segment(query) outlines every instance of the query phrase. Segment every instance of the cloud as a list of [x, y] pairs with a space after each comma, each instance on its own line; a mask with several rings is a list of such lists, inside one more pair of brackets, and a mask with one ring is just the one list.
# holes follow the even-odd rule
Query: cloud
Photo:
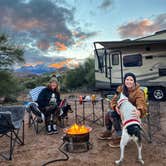
[[63, 56], [58, 56], [50, 57], [39, 54], [38, 53], [35, 49], [34, 51], [31, 51], [29, 55], [29, 52], [26, 52], [25, 59], [26, 63], [34, 64], [37, 63], [37, 65], [39, 61], [41, 63], [48, 64], [58, 62], [66, 60], [67, 59]]
[[[52, 3], [51, 1], [47, 0], [32, 0], [28, 2], [30, 3], [21, 3], [22, 1], [17, 0], [15, 4], [14, 2], [11, 6], [4, 3], [1, 3], [0, 10], [3, 11], [1, 14], [0, 22], [2, 26], [12, 30], [15, 31], [29, 31], [34, 38], [45, 38], [51, 42], [55, 40], [55, 36], [58, 34], [62, 34], [62, 33], [66, 36], [68, 36], [68, 39], [65, 44], [69, 46], [74, 42], [69, 38], [72, 38], [72, 34], [70, 29], [68, 28], [67, 23], [75, 22], [74, 21], [74, 14], [72, 9], [70, 9], [58, 6], [56, 3]], [[9, 4], [11, 4], [9, 2], [12, 2], [12, 0], [8, 0], [8, 3]]]
[[79, 29], [81, 28], [77, 28], [76, 30], [72, 32], [74, 37], [80, 40], [85, 40], [85, 39], [93, 37], [97, 35], [97, 32], [83, 32]]
[[44, 39], [37, 42], [37, 47], [42, 50], [49, 50], [47, 49], [51, 46], [49, 46], [49, 42], [46, 40]]
[[140, 37], [151, 34], [157, 31], [159, 31], [165, 29], [166, 29], [166, 14], [162, 14], [157, 16], [156, 15], [155, 19], [151, 20], [149, 19], [137, 20], [130, 22], [129, 22], [126, 24], [119, 27], [118, 30], [121, 37], [122, 38], [133, 38]]
[[112, 0], [102, 0], [101, 4], [99, 6], [100, 9], [105, 10], [109, 9], [112, 5]]
[[69, 37], [60, 33], [61, 34], [56, 34], [56, 38], [61, 40], [64, 41], [69, 39]]
[[[82, 41], [83, 41], [94, 32], [85, 32], [79, 27], [74, 27], [80, 23], [76, 22], [74, 15], [76, 10], [72, 6], [68, 6], [65, 1], [55, 0], [57, 1], [51, 0], [0, 0], [0, 32], [5, 32], [9, 35], [11, 35], [14, 40], [21, 45], [28, 46], [26, 52], [25, 56], [26, 60], [31, 59], [31, 55], [34, 57], [34, 55], [38, 56], [39, 58], [33, 58], [38, 61], [42, 56], [48, 55], [50, 50], [52, 50], [56, 56], [59, 51], [63, 51], [70, 47], [72, 48], [79, 39], [81, 34], [84, 34], [84, 39], [82, 36]], [[73, 31], [77, 30], [78, 28], [80, 35], [73, 35]], [[31, 50], [30, 45], [33, 47]]]
[[67, 50], [67, 46], [63, 43], [57, 42], [55, 42], [56, 49], [60, 51], [66, 51]]
[[67, 59], [58, 63], [53, 63], [48, 66], [51, 67], [58, 68], [58, 69], [66, 66], [66, 67], [70, 68], [74, 67], [78, 67], [79, 65], [79, 63], [73, 59], [69, 58], [70, 59]]

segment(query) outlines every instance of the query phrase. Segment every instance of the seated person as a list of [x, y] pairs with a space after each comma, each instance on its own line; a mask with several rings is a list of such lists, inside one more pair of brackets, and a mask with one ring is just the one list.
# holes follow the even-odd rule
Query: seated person
[[[116, 109], [116, 103], [118, 96], [122, 91], [124, 95], [128, 97], [129, 101], [137, 108], [136, 115], [134, 116], [143, 117], [146, 113], [147, 109], [145, 97], [144, 92], [140, 89], [140, 85], [136, 82], [136, 78], [134, 74], [132, 73], [126, 73], [124, 77], [124, 84], [118, 87], [116, 93], [110, 102], [110, 106], [111, 110], [108, 111], [105, 116], [106, 131], [102, 133], [99, 137], [99, 139], [110, 139], [111, 141], [109, 144], [110, 147], [119, 147], [121, 135], [122, 134], [121, 125], [121, 119], [119, 114], [117, 113]], [[113, 126], [116, 132], [116, 135], [114, 139], [112, 136], [112, 126]]]
[[45, 121], [46, 129], [48, 133], [49, 134], [58, 133], [56, 125], [55, 117], [58, 117], [59, 115], [59, 111], [58, 107], [61, 101], [60, 98], [60, 94], [58, 90], [58, 81], [56, 77], [57, 76], [53, 76], [50, 80], [48, 86], [41, 91], [38, 97], [37, 102], [41, 111], [45, 116]]

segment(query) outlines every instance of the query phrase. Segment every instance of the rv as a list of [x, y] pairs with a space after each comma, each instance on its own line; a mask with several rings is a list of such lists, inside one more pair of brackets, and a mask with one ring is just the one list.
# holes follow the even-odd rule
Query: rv
[[166, 30], [160, 32], [156, 32], [154, 35], [134, 40], [114, 41], [109, 42], [109, 41], [104, 42], [100, 41], [98, 42], [94, 42], [94, 46], [95, 50], [94, 49], [95, 59], [95, 71], [96, 89], [105, 91], [108, 95], [110, 93], [114, 93], [118, 85], [123, 84], [123, 76], [128, 72], [132, 72], [136, 75], [137, 81], [141, 86], [146, 86], [148, 89], [150, 99], [154, 99], [160, 101], [166, 100]]

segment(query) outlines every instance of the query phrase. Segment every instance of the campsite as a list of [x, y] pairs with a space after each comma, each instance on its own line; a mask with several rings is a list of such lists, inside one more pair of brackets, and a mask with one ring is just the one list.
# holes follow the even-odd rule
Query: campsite
[[[14, 152], [14, 156], [12, 161], [8, 161], [1, 159], [1, 165], [4, 166], [8, 165], [17, 166], [25, 165], [36, 166], [40, 166], [49, 161], [57, 159], [61, 159], [66, 158], [58, 149], [63, 142], [62, 138], [64, 134], [63, 128], [58, 128], [60, 134], [47, 135], [44, 129], [40, 133], [36, 134], [33, 128], [28, 128], [28, 114], [26, 111], [25, 116], [25, 145], [16, 145]], [[93, 129], [90, 133], [90, 141], [92, 144], [92, 148], [86, 152], [78, 153], [71, 153], [67, 152], [69, 159], [66, 161], [58, 161], [48, 165], [67, 166], [76, 166], [78, 165], [83, 166], [87, 165], [92, 166], [101, 166], [99, 165], [107, 166], [111, 166], [115, 165], [114, 161], [118, 159], [120, 154], [120, 148], [111, 148], [108, 146], [109, 140], [98, 140], [97, 136], [106, 129], [101, 125], [103, 124], [91, 123], [85, 120], [85, 125], [89, 125]], [[166, 106], [164, 102], [160, 102], [160, 115], [157, 115], [158, 114], [153, 112], [154, 116], [154, 123], [158, 123], [158, 118], [160, 118], [160, 123], [152, 128], [153, 133], [152, 136], [152, 143], [148, 143], [147, 140], [143, 139], [143, 148], [142, 153], [145, 165], [150, 166], [164, 166], [166, 163], [166, 148], [165, 150], [166, 144], [165, 137], [166, 129], [165, 127], [166, 123]], [[127, 145], [125, 152], [124, 166], [125, 165], [137, 166], [141, 165], [136, 161], [137, 152], [135, 144], [132, 142]], [[75, 121], [75, 110], [73, 113], [69, 113], [68, 126], [72, 125]], [[0, 141], [3, 150], [7, 149], [5, 140], [1, 139]], [[105, 101], [104, 106], [106, 112], [108, 107], [108, 102]], [[91, 106], [85, 109], [88, 113], [92, 111]], [[74, 111], [75, 108], [74, 103], [70, 102]], [[81, 95], [76, 93], [74, 95], [78, 97]], [[82, 115], [82, 110], [78, 110], [80, 111], [78, 114]], [[63, 93], [64, 97], [68, 97], [68, 94], [64, 94]], [[156, 116], [161, 116], [157, 118]], [[99, 114], [99, 112], [96, 113]]]
[[0, 166], [112, 166], [116, 165], [131, 166], [166, 166], [166, 4], [164, 0], [145, 1], [121, 0], [0, 0]]

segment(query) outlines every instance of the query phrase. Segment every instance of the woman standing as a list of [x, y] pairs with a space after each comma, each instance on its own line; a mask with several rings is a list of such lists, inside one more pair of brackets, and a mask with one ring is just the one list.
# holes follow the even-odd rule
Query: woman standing
[[58, 90], [58, 81], [56, 77], [57, 76], [53, 76], [50, 80], [48, 86], [41, 91], [38, 97], [37, 102], [39, 106], [39, 109], [44, 113], [45, 117], [45, 121], [46, 129], [48, 134], [58, 133], [56, 125], [55, 117], [58, 116], [59, 116], [59, 111], [58, 107], [60, 103], [60, 94]]
[[[128, 99], [137, 109], [136, 112], [136, 116], [140, 117], [144, 117], [147, 111], [147, 109], [145, 97], [144, 92], [140, 89], [140, 85], [136, 82], [136, 76], [132, 73], [126, 73], [124, 77], [124, 84], [118, 87], [116, 93], [110, 102], [110, 107], [111, 109], [106, 113], [105, 117], [106, 131], [102, 133], [99, 137], [99, 139], [109, 139], [112, 141], [108, 144], [112, 147], [119, 147], [121, 135], [122, 134], [121, 125], [121, 120], [120, 116], [117, 112], [116, 110], [117, 102], [118, 95], [122, 92]], [[112, 136], [112, 127], [113, 125], [116, 132], [116, 136], [114, 139]]]

